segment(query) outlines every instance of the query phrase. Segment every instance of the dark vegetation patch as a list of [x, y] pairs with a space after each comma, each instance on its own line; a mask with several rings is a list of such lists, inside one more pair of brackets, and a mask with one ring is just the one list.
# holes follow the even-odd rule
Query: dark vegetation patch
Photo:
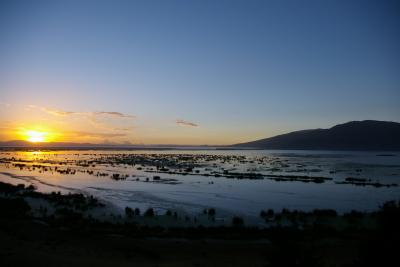
[[379, 181], [372, 181], [372, 179], [347, 177], [344, 181], [337, 181], [334, 183], [339, 184], [348, 184], [358, 186], [372, 186], [377, 188], [384, 187], [396, 187], [399, 185], [396, 183], [390, 183], [392, 184], [377, 182]]

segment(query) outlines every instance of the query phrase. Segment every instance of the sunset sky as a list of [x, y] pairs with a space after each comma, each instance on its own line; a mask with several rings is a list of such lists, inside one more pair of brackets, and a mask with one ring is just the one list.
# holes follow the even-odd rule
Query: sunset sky
[[169, 1], [73, 1], [17, 1], [0, 1], [0, 141], [13, 140], [148, 144], [229, 144], [263, 138], [290, 131], [311, 128], [324, 128], [348, 121], [370, 119], [400, 121], [400, 1], [244, 1]]

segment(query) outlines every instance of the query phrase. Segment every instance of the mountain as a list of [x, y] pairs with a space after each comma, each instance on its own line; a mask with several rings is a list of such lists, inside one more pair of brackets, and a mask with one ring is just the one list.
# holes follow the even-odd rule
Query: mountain
[[364, 121], [353, 121], [337, 125], [328, 129], [317, 129], [296, 131], [269, 138], [234, 145], [235, 147], [265, 149], [289, 149], [298, 150], [302, 149], [307, 150], [390, 150], [400, 150], [400, 123], [381, 121], [366, 120]]

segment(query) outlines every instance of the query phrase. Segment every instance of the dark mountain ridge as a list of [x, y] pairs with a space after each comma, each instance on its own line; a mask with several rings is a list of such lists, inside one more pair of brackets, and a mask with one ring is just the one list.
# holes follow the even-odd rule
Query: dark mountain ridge
[[233, 145], [236, 147], [248, 148], [267, 149], [320, 150], [394, 150], [400, 150], [400, 123], [383, 121], [366, 120], [364, 121], [353, 121], [337, 125], [327, 129], [322, 129], [302, 130], [280, 135], [274, 137]]

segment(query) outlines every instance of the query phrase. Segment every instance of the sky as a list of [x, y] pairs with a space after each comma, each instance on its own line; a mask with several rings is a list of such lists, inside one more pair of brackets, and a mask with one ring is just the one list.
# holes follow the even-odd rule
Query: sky
[[90, 142], [94, 143], [223, 145], [249, 141], [297, 130], [313, 128], [326, 128], [349, 121], [371, 119], [393, 121], [400, 121], [400, 1], [373, 1], [329, 0], [323, 1], [289, 0], [269, 1], [236, 0], [192, 1], [139, 1], [99, 0], [43, 1], [0, 0], [0, 140], [30, 139], [32, 131], [44, 133], [46, 141]]

